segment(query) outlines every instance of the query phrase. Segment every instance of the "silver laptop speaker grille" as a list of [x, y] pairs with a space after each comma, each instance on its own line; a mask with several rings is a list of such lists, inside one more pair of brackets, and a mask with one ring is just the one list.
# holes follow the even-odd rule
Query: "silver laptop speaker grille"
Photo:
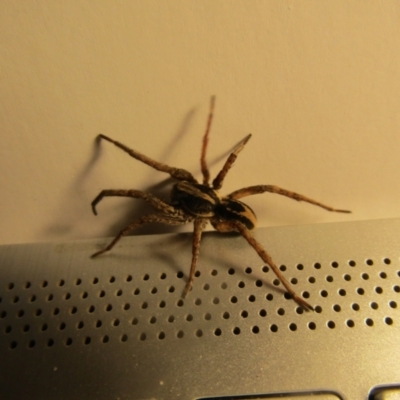
[[366, 398], [373, 386], [396, 382], [399, 378], [400, 364], [399, 359], [400, 253], [397, 246], [400, 230], [400, 220], [390, 220], [265, 229], [256, 231], [257, 237], [266, 247], [291, 283], [315, 308], [315, 312], [306, 312], [287, 296], [273, 273], [240, 237], [226, 237], [211, 233], [205, 235], [193, 289], [184, 300], [181, 296], [186, 281], [190, 257], [190, 234], [128, 237], [112, 252], [92, 261], [89, 256], [104, 240], [72, 243], [2, 246], [0, 253], [1, 270], [0, 293], [0, 398], [56, 398], [95, 398], [170, 399], [214, 396], [331, 390], [341, 398]]

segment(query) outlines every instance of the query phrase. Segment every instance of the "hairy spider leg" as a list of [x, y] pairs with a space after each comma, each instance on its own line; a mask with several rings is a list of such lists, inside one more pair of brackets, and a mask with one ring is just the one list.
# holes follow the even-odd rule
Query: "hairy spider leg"
[[194, 221], [194, 227], [192, 247], [192, 259], [190, 271], [188, 281], [186, 286], [184, 290], [183, 297], [185, 297], [191, 289], [193, 282], [196, 269], [197, 262], [199, 254], [202, 233], [204, 229], [208, 222], [208, 219], [204, 218], [196, 218]]
[[167, 215], [159, 214], [150, 214], [143, 217], [124, 228], [119, 233], [112, 241], [108, 246], [101, 250], [95, 253], [90, 257], [94, 258], [112, 249], [115, 245], [122, 237], [127, 235], [131, 231], [145, 224], [154, 222], [159, 223], [170, 225], [179, 225], [184, 224], [192, 220], [192, 218], [187, 216], [175, 217], [177, 216], [171, 217]]
[[150, 204], [156, 209], [167, 215], [172, 216], [179, 215], [177, 216], [183, 215], [181, 211], [176, 209], [172, 206], [166, 203], [157, 197], [150, 193], [140, 191], [136, 190], [117, 190], [112, 189], [108, 190], [102, 190], [97, 197], [93, 200], [91, 204], [92, 208], [94, 214], [97, 215], [96, 205], [105, 197], [127, 197], [139, 199], [143, 199]]
[[99, 134], [98, 138], [106, 140], [112, 143], [127, 153], [132, 157], [142, 162], [159, 171], [168, 173], [173, 178], [179, 180], [183, 180], [193, 182], [197, 182], [191, 173], [183, 169], [172, 167], [154, 160], [146, 156], [135, 150], [129, 148], [123, 144], [115, 140], [114, 140], [103, 134]]
[[242, 188], [231, 193], [226, 197], [233, 199], [239, 199], [243, 197], [257, 194], [261, 194], [267, 192], [274, 193], [288, 197], [297, 201], [303, 201], [320, 207], [328, 211], [335, 212], [347, 213], [351, 213], [351, 211], [347, 210], [336, 209], [332, 207], [328, 206], [302, 195], [279, 187], [274, 185], [258, 185]]
[[208, 118], [206, 128], [205, 134], [204, 134], [202, 143], [201, 160], [200, 158], [201, 169], [203, 177], [203, 184], [209, 186], [209, 182], [210, 174], [206, 161], [206, 155], [208, 144], [209, 134], [211, 127], [213, 117], [214, 113], [215, 101], [215, 96], [212, 96], [210, 100], [210, 105]]
[[221, 170], [213, 181], [212, 185], [213, 189], [217, 190], [221, 188], [224, 180], [226, 176], [236, 159], [238, 155], [243, 149], [246, 144], [250, 139], [252, 135], [253, 134], [249, 134], [238, 146], [229, 156]]
[[152, 214], [145, 216], [129, 225], [121, 231], [107, 247], [97, 252], [91, 256], [92, 258], [112, 249], [117, 242], [124, 236], [128, 234], [132, 230], [141, 226], [147, 223], [156, 222], [171, 225], [178, 225], [190, 222], [194, 218], [187, 215], [182, 211], [171, 206], [152, 194], [135, 190], [109, 190], [105, 190], [101, 191], [91, 204], [94, 215], [97, 215], [96, 205], [105, 197], [109, 196], [137, 198], [145, 200], [161, 213], [157, 214]]
[[304, 300], [304, 299], [297, 295], [289, 283], [283, 275], [272, 259], [270, 255], [266, 252], [260, 243], [253, 237], [248, 229], [241, 223], [236, 221], [232, 221], [231, 223], [236, 229], [247, 241], [255, 250], [264, 262], [268, 264], [271, 268], [275, 274], [282, 283], [288, 292], [297, 303], [307, 310], [314, 310], [312, 306]]

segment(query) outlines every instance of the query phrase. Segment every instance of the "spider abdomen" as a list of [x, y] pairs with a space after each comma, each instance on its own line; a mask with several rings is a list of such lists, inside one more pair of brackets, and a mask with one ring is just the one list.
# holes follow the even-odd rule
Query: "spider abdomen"
[[186, 181], [182, 181], [173, 186], [171, 197], [171, 204], [182, 209], [189, 214], [196, 217], [201, 217], [208, 218], [213, 217], [215, 213], [215, 208], [220, 204], [220, 198], [215, 190], [205, 185]]
[[240, 201], [228, 198], [223, 198], [220, 202], [215, 208], [215, 216], [211, 219], [211, 223], [216, 230], [222, 232], [227, 232], [238, 231], [235, 227], [235, 222], [239, 222], [245, 226], [248, 230], [252, 230], [255, 226], [257, 221], [256, 216], [254, 212], [249, 206], [244, 203]]

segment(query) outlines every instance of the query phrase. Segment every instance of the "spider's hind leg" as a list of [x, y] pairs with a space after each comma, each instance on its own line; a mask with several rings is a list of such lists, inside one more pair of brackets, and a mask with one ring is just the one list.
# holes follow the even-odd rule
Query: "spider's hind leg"
[[192, 220], [194, 218], [187, 215], [182, 211], [171, 206], [152, 194], [136, 190], [109, 190], [102, 190], [92, 203], [92, 209], [95, 215], [97, 215], [96, 206], [104, 197], [111, 196], [130, 197], [144, 200], [150, 204], [160, 212], [157, 214], [151, 214], [143, 217], [129, 225], [121, 231], [107, 247], [97, 252], [91, 256], [92, 258], [112, 249], [117, 242], [124, 236], [125, 236], [131, 231], [145, 224], [155, 222], [171, 225], [180, 225]]
[[129, 148], [123, 144], [103, 134], [99, 134], [99, 138], [110, 142], [124, 151], [132, 157], [142, 162], [159, 171], [168, 173], [173, 178], [180, 180], [184, 180], [192, 182], [197, 182], [191, 173], [183, 169], [172, 167], [154, 160], [135, 150]]
[[180, 214], [174, 207], [166, 203], [157, 197], [149, 193], [144, 192], [136, 190], [121, 190], [110, 189], [106, 190], [102, 190], [97, 197], [93, 200], [91, 204], [93, 213], [97, 215], [96, 205], [105, 197], [128, 197], [133, 198], [142, 199], [149, 203], [156, 209], [166, 214], [173, 215], [177, 213]]

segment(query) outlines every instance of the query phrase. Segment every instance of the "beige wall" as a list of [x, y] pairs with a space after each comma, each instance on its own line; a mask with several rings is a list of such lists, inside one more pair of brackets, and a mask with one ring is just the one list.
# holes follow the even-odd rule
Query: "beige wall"
[[400, 5], [398, 1], [333, 0], [329, 1], [218, 1], [77, 1], [24, 1], [2, 0], [0, 14], [1, 143], [0, 148], [0, 243], [62, 240], [110, 235], [144, 210], [138, 202], [138, 210], [132, 200], [109, 199], [99, 206], [99, 217], [92, 216], [89, 203], [102, 188], [150, 189], [165, 176], [139, 163], [105, 142], [97, 149], [94, 140], [100, 131], [163, 162], [199, 172], [200, 139], [204, 131], [210, 94], [218, 95], [209, 153], [214, 175], [228, 150], [249, 132], [254, 134], [226, 181], [225, 192], [247, 185], [270, 183], [294, 190], [332, 205], [353, 210], [353, 215], [334, 214], [275, 195], [255, 196], [247, 201], [258, 214], [260, 226], [400, 217]]

